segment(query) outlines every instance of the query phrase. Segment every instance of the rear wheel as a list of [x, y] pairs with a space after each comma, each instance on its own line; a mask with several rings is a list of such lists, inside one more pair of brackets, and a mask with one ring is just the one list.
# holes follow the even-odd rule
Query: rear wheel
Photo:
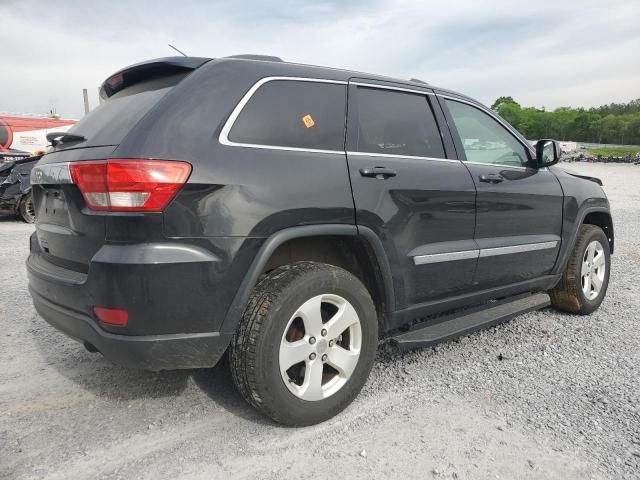
[[30, 190], [28, 193], [21, 198], [19, 206], [19, 213], [21, 217], [25, 222], [30, 224], [35, 223], [36, 219], [35, 210], [32, 193]]
[[290, 425], [309, 425], [327, 420], [341, 411], [355, 398], [366, 381], [374, 360], [377, 343], [377, 317], [373, 303], [364, 285], [349, 272], [334, 266], [311, 262], [301, 262], [277, 268], [266, 276], [253, 291], [230, 348], [231, 369], [235, 383], [246, 400], [259, 410], [278, 422]]
[[583, 315], [591, 313], [599, 307], [605, 297], [609, 281], [610, 267], [610, 253], [608, 240], [604, 232], [597, 226], [585, 224], [581, 226], [575, 245], [561, 279], [557, 286], [549, 292], [553, 306], [557, 309]]

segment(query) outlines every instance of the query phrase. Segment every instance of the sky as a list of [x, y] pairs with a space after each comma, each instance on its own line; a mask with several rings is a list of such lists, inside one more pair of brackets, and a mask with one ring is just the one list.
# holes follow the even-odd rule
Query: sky
[[490, 105], [498, 96], [509, 95], [523, 105], [553, 109], [561, 106], [588, 107], [640, 98], [640, 0], [564, 0], [510, 1], [450, 0], [446, 1], [366, 0], [321, 0], [264, 2], [172, 0], [109, 1], [79, 0], [0, 0], [0, 112], [45, 113], [54, 108], [62, 117], [79, 118], [83, 112], [82, 88], [89, 89], [91, 107], [97, 104], [97, 89], [104, 79], [122, 67], [148, 59], [173, 55], [169, 42], [191, 56], [219, 57], [243, 53], [276, 55], [288, 61], [344, 68], [402, 78], [419, 78], [431, 84], [459, 91]]

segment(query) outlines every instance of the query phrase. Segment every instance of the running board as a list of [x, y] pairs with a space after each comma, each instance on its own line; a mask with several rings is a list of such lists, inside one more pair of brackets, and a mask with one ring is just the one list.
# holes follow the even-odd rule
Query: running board
[[424, 325], [417, 324], [412, 330], [394, 335], [390, 340], [401, 350], [408, 350], [431, 346], [448, 339], [456, 337], [510, 320], [518, 315], [550, 306], [550, 297], [544, 293], [521, 295], [490, 303], [474, 309], [468, 309], [458, 313], [436, 319], [435, 323]]

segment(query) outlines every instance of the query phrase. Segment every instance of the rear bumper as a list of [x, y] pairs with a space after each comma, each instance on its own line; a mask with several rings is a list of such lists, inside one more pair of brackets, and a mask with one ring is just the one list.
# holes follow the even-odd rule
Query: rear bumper
[[[52, 264], [42, 251], [34, 234], [31, 239], [31, 253], [26, 263], [30, 290], [37, 312], [49, 323], [69, 336], [93, 347], [113, 363], [150, 370], [159, 370], [210, 367], [216, 364], [228, 346], [234, 330], [222, 332], [221, 327], [229, 304], [237, 287], [231, 280], [219, 257], [204, 249], [187, 243], [166, 242], [158, 244], [118, 245], [105, 244], [93, 257], [86, 273]], [[99, 322], [94, 311], [95, 306], [126, 309], [130, 314], [127, 326], [114, 326]]]
[[103, 331], [94, 319], [60, 306], [46, 299], [30, 288], [31, 293], [36, 310], [49, 324], [88, 347], [94, 347], [108, 360], [119, 365], [154, 371], [206, 367], [213, 367], [224, 353], [231, 339], [231, 334], [223, 334], [216, 332], [185, 334], [145, 335], [119, 335]]

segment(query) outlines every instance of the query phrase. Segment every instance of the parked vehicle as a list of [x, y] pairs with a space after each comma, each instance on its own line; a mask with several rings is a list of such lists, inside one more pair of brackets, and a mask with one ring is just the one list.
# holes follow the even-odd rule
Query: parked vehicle
[[31, 170], [43, 155], [40, 154], [5, 163], [0, 163], [0, 215], [16, 215], [23, 219], [27, 223], [35, 223], [35, 210], [31, 190], [30, 178]]
[[495, 113], [469, 97], [419, 82], [284, 62], [274, 57], [241, 56], [217, 59], [185, 57], [157, 59], [128, 67], [106, 80], [101, 89], [104, 102], [66, 133], [48, 135], [54, 147], [31, 172], [38, 227], [30, 239], [29, 286], [37, 312], [52, 325], [118, 364], [152, 370], [211, 367], [228, 351], [234, 381], [246, 400], [275, 421], [293, 425], [313, 424], [330, 418], [351, 403], [367, 379], [381, 337], [402, 349], [425, 346], [550, 305], [571, 313], [588, 314], [598, 308], [607, 291], [614, 234], [608, 201], [597, 179], [569, 173], [554, 166], [561, 153], [557, 141], [541, 140], [533, 147]]
[[66, 130], [78, 121], [73, 119], [62, 119], [53, 111], [46, 115], [20, 114], [4, 114], [0, 113], [0, 161], [3, 155], [20, 155], [28, 152], [32, 152], [44, 149], [47, 146], [46, 137], [47, 132]]

